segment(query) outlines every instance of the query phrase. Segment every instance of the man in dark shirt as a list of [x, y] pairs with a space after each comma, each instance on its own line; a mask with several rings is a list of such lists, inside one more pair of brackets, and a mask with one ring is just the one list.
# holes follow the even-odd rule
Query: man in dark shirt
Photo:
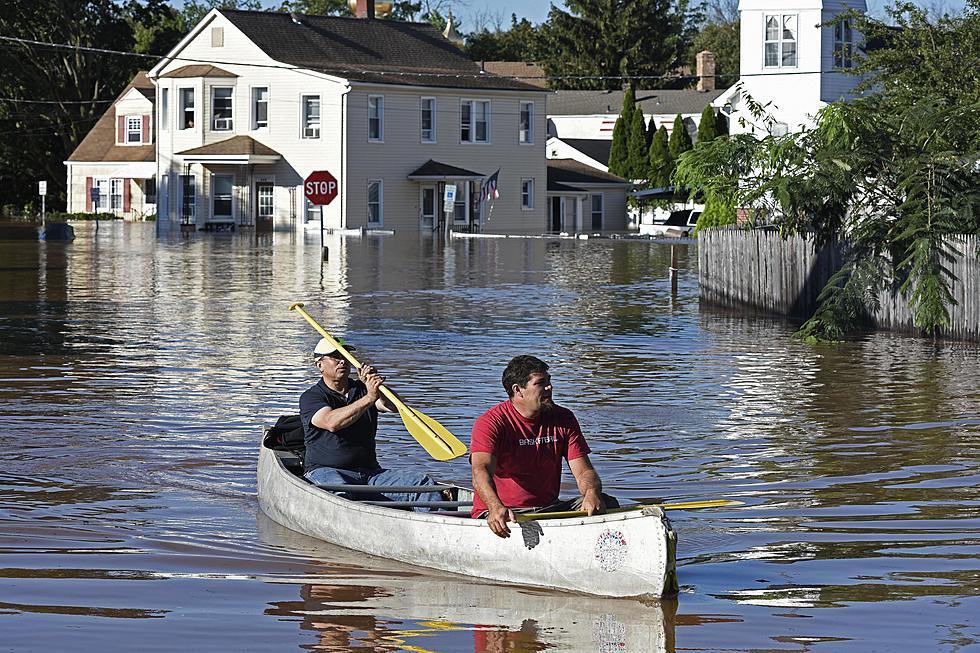
[[[351, 365], [329, 341], [321, 338], [314, 351], [314, 365], [322, 375], [316, 384], [303, 393], [300, 399], [300, 414], [304, 429], [306, 478], [317, 485], [355, 484], [389, 486], [429, 485], [434, 482], [425, 474], [407, 471], [385, 470], [379, 465], [376, 454], [376, 436], [379, 412], [391, 412], [396, 409], [389, 400], [382, 396], [379, 389], [384, 380], [371, 365], [363, 365], [358, 372], [359, 379], [350, 378]], [[371, 498], [387, 498], [394, 501], [424, 501], [441, 499], [439, 493], [385, 493]], [[356, 348], [344, 345], [351, 351]]]

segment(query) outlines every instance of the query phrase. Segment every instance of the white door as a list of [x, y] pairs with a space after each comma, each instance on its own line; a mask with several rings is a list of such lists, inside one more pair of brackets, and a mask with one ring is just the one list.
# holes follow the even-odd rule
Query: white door
[[436, 188], [433, 186], [421, 186], [420, 211], [420, 224], [422, 229], [434, 229], [437, 206], [437, 199]]

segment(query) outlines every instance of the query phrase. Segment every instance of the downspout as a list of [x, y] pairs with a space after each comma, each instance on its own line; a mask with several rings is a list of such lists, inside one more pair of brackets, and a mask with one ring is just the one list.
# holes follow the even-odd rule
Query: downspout
[[345, 128], [348, 105], [348, 95], [351, 90], [351, 86], [349, 82], [345, 82], [344, 88], [341, 94], [341, 115], [340, 132], [341, 148], [339, 180], [340, 190], [341, 214], [340, 229], [346, 229], [348, 222], [346, 197], [348, 181], [345, 171], [347, 166], [347, 133]]

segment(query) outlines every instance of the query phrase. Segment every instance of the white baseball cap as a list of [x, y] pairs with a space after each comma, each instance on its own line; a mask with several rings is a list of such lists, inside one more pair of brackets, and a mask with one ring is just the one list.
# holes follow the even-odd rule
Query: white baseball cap
[[[313, 352], [314, 358], [319, 358], [323, 356], [331, 354], [339, 350], [331, 341], [326, 338], [321, 338], [315, 347]], [[341, 337], [334, 339], [348, 351], [356, 351], [355, 347], [346, 343]]]

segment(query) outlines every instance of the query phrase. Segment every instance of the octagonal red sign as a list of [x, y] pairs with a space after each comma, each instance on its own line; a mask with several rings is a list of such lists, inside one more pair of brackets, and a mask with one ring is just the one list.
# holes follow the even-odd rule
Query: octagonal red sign
[[339, 184], [336, 178], [332, 174], [327, 171], [315, 171], [308, 176], [304, 183], [304, 193], [307, 199], [314, 205], [326, 205], [333, 201], [337, 196], [339, 192]]

